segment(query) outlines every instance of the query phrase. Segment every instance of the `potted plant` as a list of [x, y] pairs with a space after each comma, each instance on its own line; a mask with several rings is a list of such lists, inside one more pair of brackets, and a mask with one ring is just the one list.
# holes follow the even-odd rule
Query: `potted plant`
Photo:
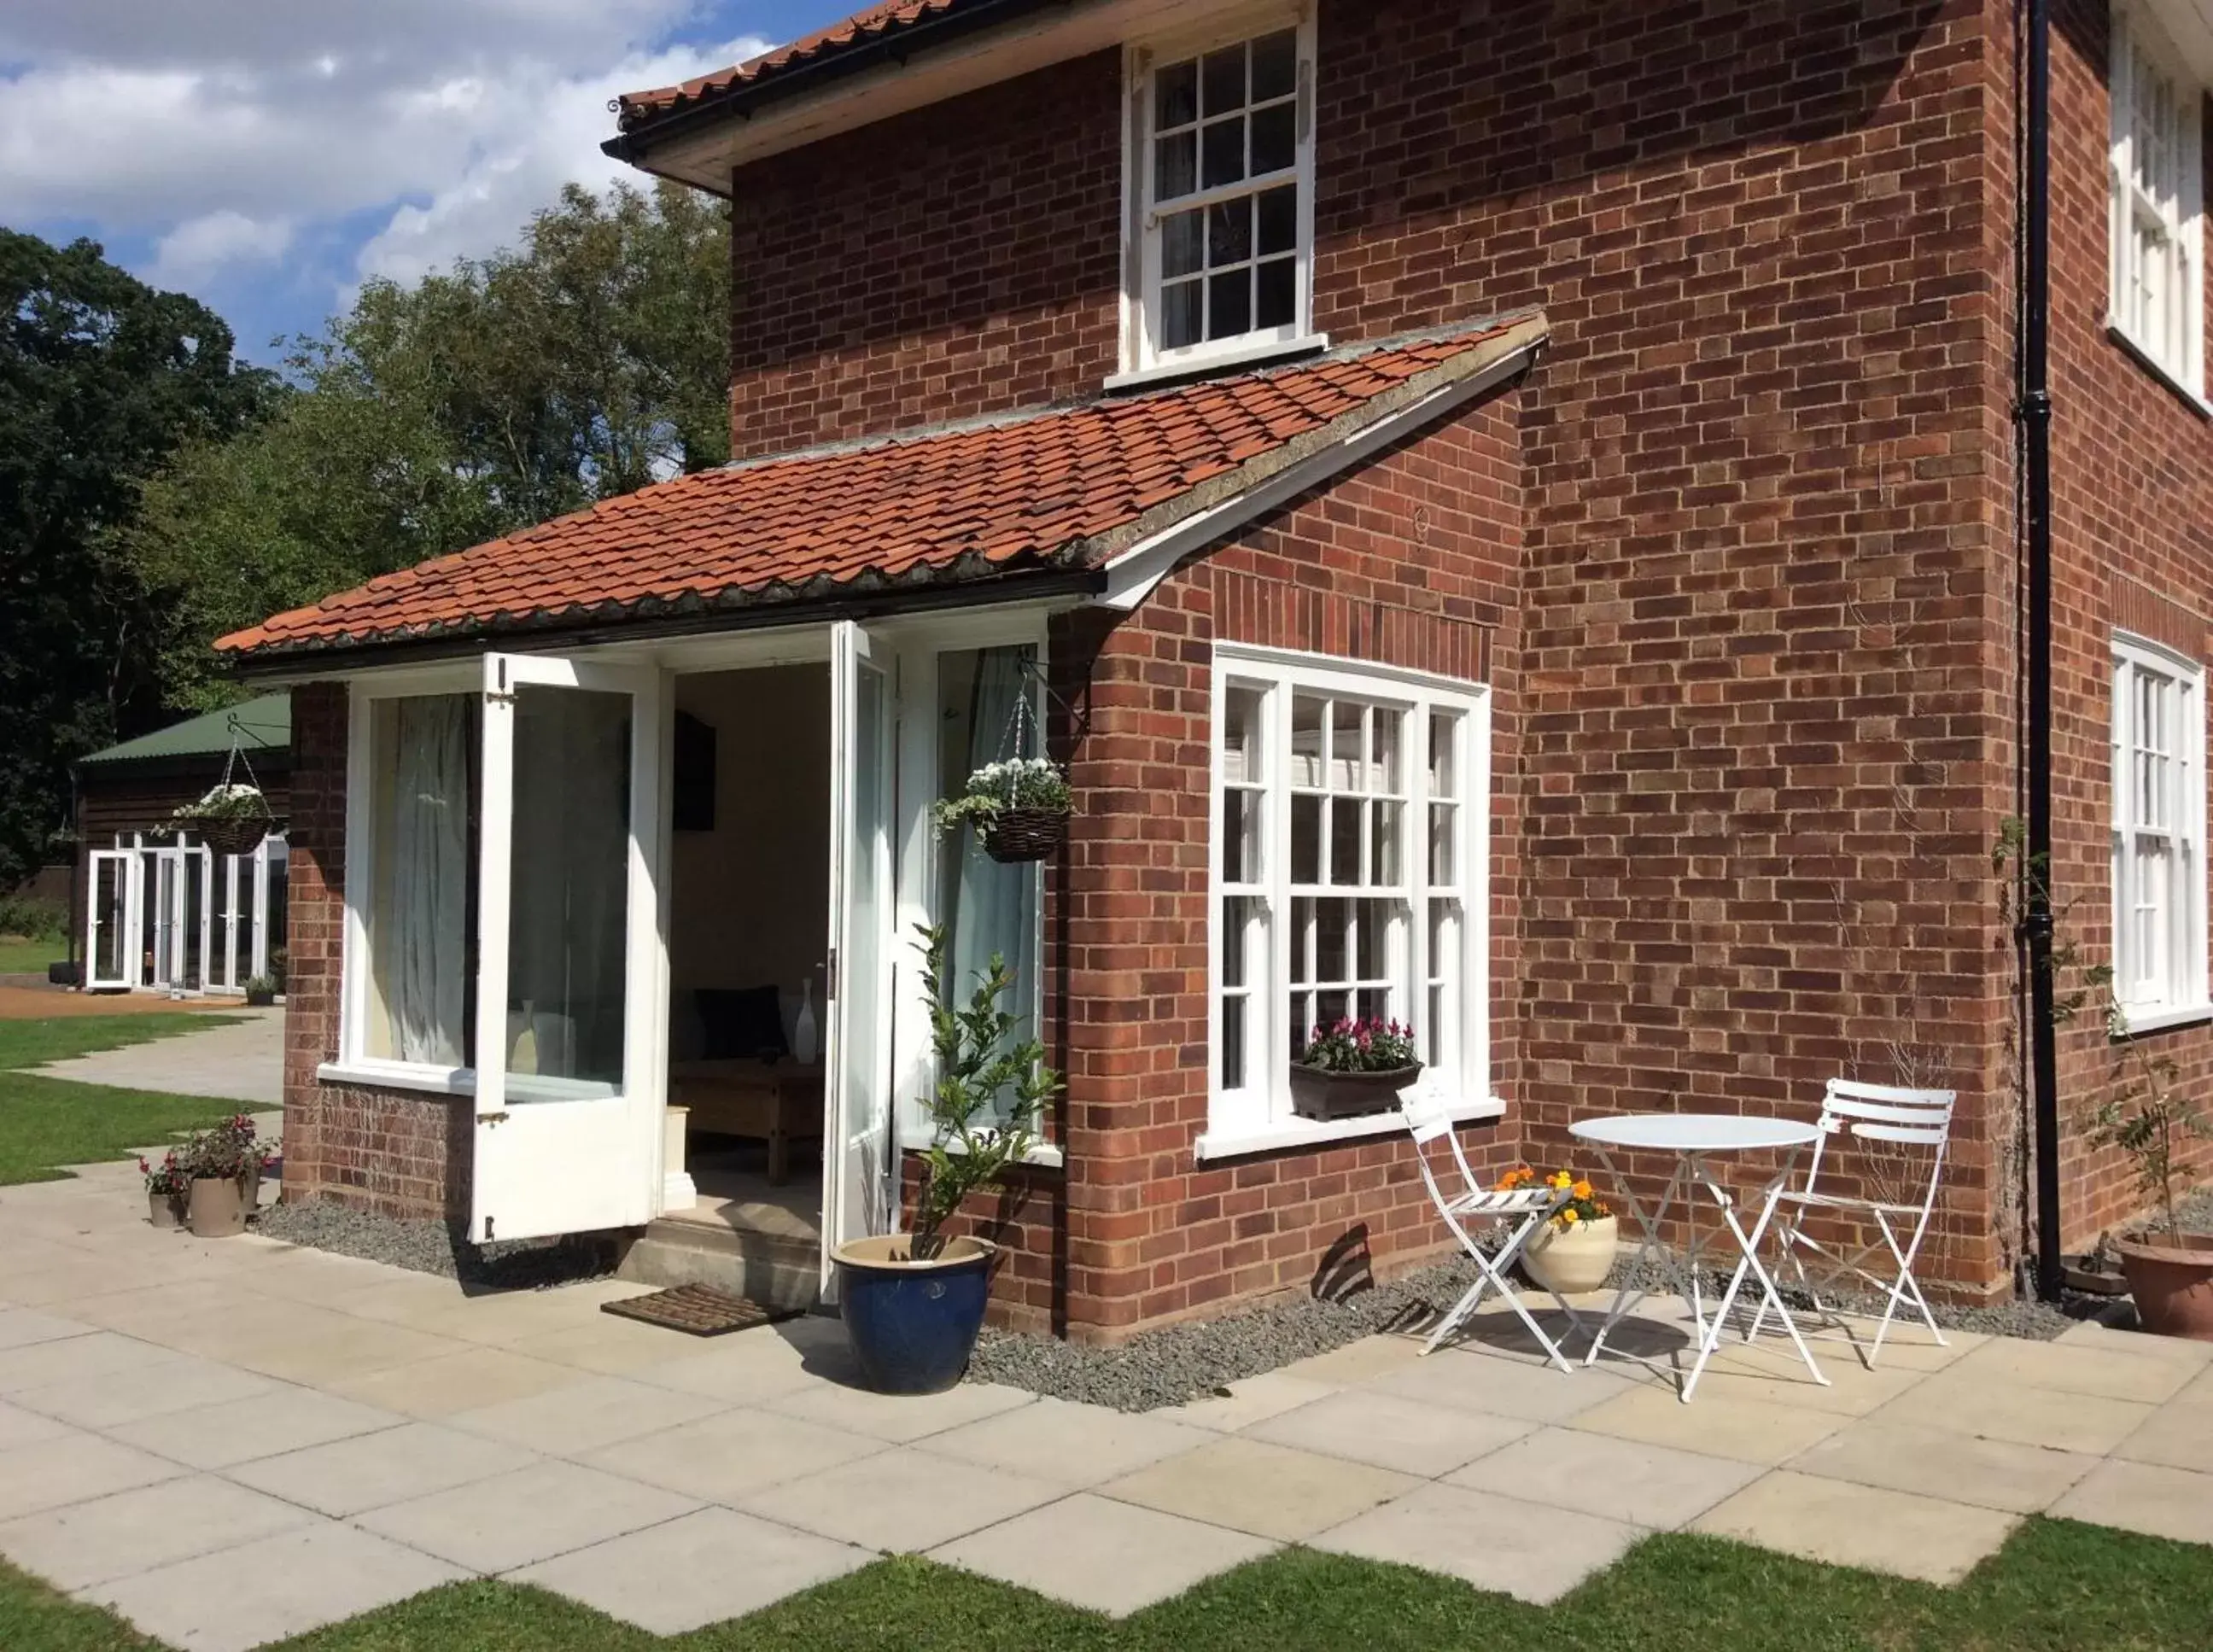
[[963, 1007], [946, 976], [946, 931], [923, 926], [918, 948], [925, 956], [924, 986], [929, 997], [936, 1080], [925, 1099], [932, 1131], [911, 1232], [849, 1241], [834, 1250], [844, 1318], [853, 1353], [869, 1387], [887, 1393], [925, 1393], [947, 1389], [960, 1380], [980, 1328], [988, 1295], [988, 1271], [997, 1247], [973, 1235], [945, 1234], [945, 1225], [972, 1192], [1000, 1185], [1039, 1142], [1044, 1113], [1061, 1086], [1060, 1076], [1046, 1066], [1042, 1043], [1012, 1039], [1021, 1018], [1002, 1005], [1015, 984], [1014, 972], [995, 954]]
[[258, 1143], [253, 1119], [242, 1113], [190, 1137], [177, 1155], [189, 1179], [188, 1223], [195, 1237], [228, 1237], [243, 1231], [247, 1216], [257, 1205], [261, 1173], [273, 1156]]
[[2121, 1232], [2112, 1241], [2143, 1329], [2156, 1333], [2213, 1342], [2213, 1234], [2184, 1232], [2178, 1216], [2178, 1200], [2194, 1176], [2180, 1151], [2189, 1141], [2213, 1133], [2204, 1117], [2175, 1086], [2179, 1072], [2171, 1058], [2153, 1055], [2130, 1037], [2125, 1014], [2110, 994], [2109, 978], [2101, 969], [2100, 985], [2107, 987], [2108, 1031], [2123, 1044], [2133, 1074], [2086, 1116], [2083, 1126], [2092, 1145], [2120, 1149], [2134, 1162], [2140, 1189], [2153, 1199], [2157, 1220], [2147, 1227]]
[[985, 765], [970, 773], [960, 796], [939, 801], [933, 808], [933, 819], [941, 834], [970, 826], [990, 856], [1004, 863], [1042, 860], [1065, 841], [1072, 796], [1064, 774], [1046, 759], [1017, 757]]
[[183, 1227], [190, 1183], [189, 1173], [180, 1162], [177, 1149], [167, 1150], [160, 1165], [153, 1165], [143, 1155], [138, 1161], [149, 1200], [149, 1222], [157, 1229], [172, 1230]]
[[225, 782], [214, 787], [197, 801], [179, 807], [171, 816], [178, 829], [196, 832], [204, 844], [219, 855], [250, 853], [262, 840], [276, 823], [265, 797], [257, 785]]
[[273, 1005], [278, 991], [278, 984], [275, 975], [265, 973], [249, 978], [244, 987], [246, 1003], [250, 1007], [265, 1007]]
[[1317, 1025], [1291, 1059], [1290, 1085], [1294, 1110], [1299, 1116], [1319, 1120], [1333, 1120], [1391, 1111], [1399, 1106], [1399, 1093], [1417, 1078], [1423, 1068], [1416, 1055], [1411, 1030], [1392, 1020], [1342, 1018], [1327, 1028]]
[[[1549, 1186], [1568, 1196], [1525, 1245], [1521, 1255], [1526, 1270], [1539, 1286], [1560, 1296], [1602, 1289], [1610, 1275], [1618, 1249], [1618, 1222], [1607, 1205], [1595, 1197], [1590, 1182], [1563, 1169], [1545, 1179]], [[1503, 1192], [1533, 1185], [1537, 1173], [1522, 1165], [1503, 1176], [1497, 1186]]]

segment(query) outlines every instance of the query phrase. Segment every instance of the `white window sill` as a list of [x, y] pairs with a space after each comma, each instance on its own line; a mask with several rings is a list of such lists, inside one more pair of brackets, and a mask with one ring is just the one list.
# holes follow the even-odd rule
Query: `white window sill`
[[[1295, 1119], [1254, 1130], [1228, 1134], [1209, 1132], [1199, 1137], [1195, 1145], [1195, 1156], [1200, 1162], [1286, 1149], [1318, 1148], [1348, 1141], [1405, 1132], [1408, 1127], [1402, 1111], [1395, 1110], [1332, 1123]], [[1456, 1125], [1500, 1118], [1505, 1112], [1505, 1100], [1494, 1095], [1478, 1100], [1456, 1103], [1449, 1110], [1450, 1119]]]
[[1329, 346], [1328, 335], [1317, 333], [1285, 339], [1270, 339], [1240, 344], [1228, 344], [1219, 350], [1183, 357], [1114, 375], [1105, 381], [1102, 388], [1109, 393], [1205, 376], [1234, 367], [1247, 366], [1284, 357], [1318, 353]]
[[2124, 1005], [2122, 1014], [2126, 1024], [2125, 1031], [2117, 1035], [2119, 1039], [2173, 1027], [2213, 1021], [2213, 1003], [2201, 1004], [2131, 1009]]
[[411, 1090], [449, 1096], [472, 1096], [476, 1089], [476, 1076], [472, 1069], [443, 1069], [368, 1059], [321, 1063], [315, 1072], [318, 1082], [367, 1088]]
[[2107, 336], [2138, 364], [2181, 399], [2200, 417], [2213, 419], [2213, 405], [2199, 388], [2192, 388], [2133, 337], [2119, 320], [2109, 317], [2106, 325]]

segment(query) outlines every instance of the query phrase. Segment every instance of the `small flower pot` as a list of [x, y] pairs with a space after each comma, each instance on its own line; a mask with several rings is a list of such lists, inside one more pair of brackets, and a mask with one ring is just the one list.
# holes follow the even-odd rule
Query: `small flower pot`
[[1399, 1106], [1399, 1093], [1414, 1082], [1423, 1070], [1420, 1062], [1393, 1069], [1372, 1071], [1341, 1071], [1290, 1063], [1290, 1086], [1294, 1111], [1300, 1117], [1320, 1121], [1332, 1121], [1391, 1112]]
[[162, 1230], [175, 1230], [185, 1226], [185, 1200], [174, 1192], [149, 1191], [148, 1196], [150, 1226]]
[[245, 994], [245, 1002], [248, 1007], [270, 1007], [275, 1004], [277, 995], [274, 988], [248, 988]]
[[226, 1177], [211, 1178], [196, 1177], [192, 1181], [189, 1199], [189, 1226], [193, 1236], [205, 1238], [233, 1236], [244, 1232], [246, 1214], [245, 1187], [239, 1179]]
[[923, 1394], [945, 1391], [957, 1384], [965, 1372], [981, 1326], [988, 1297], [988, 1275], [997, 1247], [978, 1238], [961, 1236], [947, 1239], [938, 1256], [921, 1262], [911, 1259], [909, 1235], [889, 1235], [849, 1241], [832, 1253], [838, 1272], [841, 1309], [852, 1350], [868, 1387], [887, 1394]]
[[1561, 1228], [1549, 1222], [1541, 1224], [1521, 1253], [1524, 1267], [1539, 1286], [1560, 1295], [1599, 1290], [1606, 1284], [1617, 1254], [1619, 1240], [1617, 1218], [1611, 1215]]
[[2152, 1333], [2213, 1342], [2213, 1234], [2191, 1234], [2171, 1235], [2137, 1232], [2120, 1235], [2114, 1242], [2143, 1327]]

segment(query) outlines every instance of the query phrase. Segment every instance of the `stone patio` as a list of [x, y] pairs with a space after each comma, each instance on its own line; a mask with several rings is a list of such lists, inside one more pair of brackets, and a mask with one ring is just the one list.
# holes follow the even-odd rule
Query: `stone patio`
[[2213, 1545], [2213, 1349], [2082, 1326], [2055, 1344], [1908, 1337], [1872, 1373], [1832, 1334], [1815, 1344], [1832, 1387], [1817, 1387], [1782, 1344], [1724, 1345], [1690, 1406], [1676, 1401], [1667, 1372], [1688, 1334], [1680, 1303], [1651, 1304], [1629, 1341], [1652, 1362], [1612, 1358], [1568, 1376], [1540, 1365], [1510, 1320], [1480, 1315], [1468, 1344], [1424, 1359], [1409, 1339], [1375, 1337], [1179, 1410], [1133, 1417], [978, 1384], [924, 1399], [889, 1400], [852, 1387], [839, 1326], [811, 1319], [704, 1343], [600, 1314], [599, 1303], [642, 1287], [613, 1282], [472, 1297], [454, 1283], [248, 1237], [210, 1243], [149, 1228], [133, 1168], [119, 1163], [68, 1181], [0, 1190], [0, 1554], [179, 1647], [242, 1649], [473, 1574], [533, 1582], [663, 1634], [754, 1610], [895, 1550], [911, 1550], [1106, 1612], [1129, 1612], [1289, 1542], [1424, 1566], [1535, 1601], [1552, 1600], [1650, 1531], [1684, 1527], [1935, 1582], [1954, 1582], [2035, 1511]]

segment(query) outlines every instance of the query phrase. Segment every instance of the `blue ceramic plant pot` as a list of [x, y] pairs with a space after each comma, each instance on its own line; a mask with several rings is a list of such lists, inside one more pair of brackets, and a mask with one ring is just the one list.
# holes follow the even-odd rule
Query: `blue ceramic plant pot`
[[869, 1387], [888, 1394], [923, 1394], [949, 1389], [961, 1379], [980, 1330], [988, 1295], [988, 1271], [996, 1247], [985, 1241], [965, 1236], [948, 1239], [937, 1257], [921, 1263], [905, 1259], [911, 1241], [904, 1234], [850, 1241], [832, 1253], [838, 1269], [841, 1309], [852, 1350]]

